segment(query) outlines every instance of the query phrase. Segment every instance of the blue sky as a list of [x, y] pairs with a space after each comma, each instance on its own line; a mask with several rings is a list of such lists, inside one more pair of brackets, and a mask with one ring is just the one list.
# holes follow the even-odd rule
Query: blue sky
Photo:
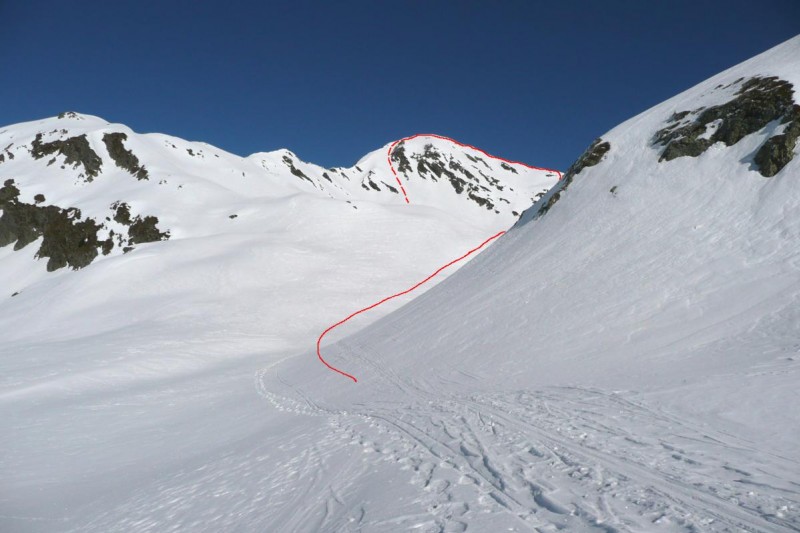
[[286, 2], [105, 0], [100, 1], [0, 0], [2, 72], [0, 79], [0, 124], [7, 125], [73, 110], [124, 123], [141, 132], [161, 132], [210, 143], [240, 155], [288, 147], [305, 160], [328, 166], [350, 165], [367, 152], [397, 138], [423, 132], [444, 134], [507, 158], [565, 169], [593, 139], [623, 120], [724, 69], [800, 33], [800, 3], [795, 0], [723, 1], [468, 1], [298, 1]]

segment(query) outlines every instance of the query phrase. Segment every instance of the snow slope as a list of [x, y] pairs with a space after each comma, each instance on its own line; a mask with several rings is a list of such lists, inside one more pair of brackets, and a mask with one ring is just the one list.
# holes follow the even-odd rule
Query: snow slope
[[[99, 223], [98, 240], [110, 239], [111, 251], [97, 252], [91, 268], [73, 273], [66, 267], [47, 273], [47, 257], [35, 259], [43, 240], [0, 248], [0, 272], [7, 294], [18, 293], [13, 300], [4, 299], [0, 305], [8, 340], [29, 338], [35, 326], [37, 341], [122, 327], [139, 320], [130, 316], [139, 305], [153, 322], [192, 309], [205, 319], [227, 324], [230, 305], [239, 306], [237, 320], [247, 315], [251, 334], [263, 335], [263, 323], [272, 323], [267, 307], [286, 315], [282, 305], [299, 298], [309, 302], [291, 323], [276, 328], [292, 347], [308, 345], [307, 335], [325, 322], [302, 320], [317, 307], [332, 311], [343, 302], [366, 303], [392, 289], [414, 281], [498, 230], [505, 229], [557, 180], [555, 175], [522, 167], [506, 167], [442, 140], [421, 138], [400, 146], [417, 167], [400, 172], [414, 203], [406, 204], [386, 162], [386, 146], [364, 157], [353, 169], [326, 169], [303, 162], [287, 150], [241, 158], [201, 143], [192, 143], [159, 134], [140, 135], [95, 117], [68, 113], [57, 118], [11, 126], [0, 132], [5, 158], [0, 164], [0, 177], [19, 189], [18, 203], [80, 210], [77, 219]], [[35, 159], [31, 148], [43, 131], [42, 143], [84, 137], [102, 162], [98, 175], [91, 177], [81, 163], [71, 164], [60, 154]], [[127, 207], [130, 218], [156, 217], [156, 229], [168, 235], [159, 244], [132, 242], [118, 216], [119, 204]], [[125, 135], [124, 145], [149, 174], [144, 180], [116, 165], [102, 139], [110, 133]], [[437, 163], [426, 154], [433, 154], [451, 176], [436, 176], [426, 163]], [[460, 193], [450, 180], [463, 180]], [[205, 315], [198, 311], [205, 306], [214, 309]], [[33, 200], [40, 193], [46, 200]]]
[[[505, 229], [557, 180], [552, 173], [502, 165], [476, 152], [439, 139], [420, 138], [402, 143], [403, 157], [414, 166], [399, 172], [413, 203], [406, 203], [387, 164], [388, 145], [366, 156], [350, 169], [326, 169], [303, 162], [288, 150], [238, 157], [207, 145], [158, 134], [139, 134], [96, 117], [65, 112], [61, 117], [0, 128], [0, 199], [8, 202], [0, 220], [0, 237], [9, 243], [0, 249], [0, 434], [0, 531], [110, 530], [98, 516], [123, 504], [151, 483], [244, 445], [264, 430], [284, 446], [294, 430], [264, 417], [265, 402], [253, 391], [253, 375], [259, 367], [312, 348], [320, 331], [353, 310], [410, 285], [499, 230]], [[91, 258], [83, 268], [58, 267], [49, 272], [46, 240], [76, 261]], [[410, 296], [359, 318], [332, 338], [350, 333], [408, 300]], [[154, 220], [159, 237], [138, 243], [133, 221]], [[62, 225], [98, 228], [71, 240]], [[48, 209], [65, 214], [44, 224], [30, 222]], [[123, 530], [142, 530], [144, 526], [128, 524]]]
[[[370, 477], [331, 481], [339, 496], [327, 498], [327, 507], [305, 497], [303, 515], [319, 519], [287, 530], [554, 531], [792, 531], [800, 527], [800, 426], [798, 384], [800, 353], [800, 152], [773, 177], [765, 178], [755, 161], [768, 138], [790, 131], [791, 121], [770, 120], [729, 145], [716, 141], [698, 155], [660, 160], [667, 148], [657, 142], [660, 132], [676, 123], [682, 127], [750, 91], [749, 80], [775, 76], [795, 86], [787, 113], [799, 118], [800, 36], [704, 82], [607, 132], [519, 224], [489, 249], [442, 284], [380, 321], [325, 350], [331, 364], [359, 375], [358, 385], [316, 367], [312, 357], [292, 359], [263, 371], [258, 383], [263, 395], [281, 410], [319, 417], [365, 451], [365, 461], [397, 469], [378, 486]], [[743, 118], [730, 115], [698, 134], [713, 139], [713, 129], [744, 128], [768, 106], [739, 103], [731, 107], [756, 110]], [[319, 459], [321, 467], [298, 470], [297, 478], [310, 479], [335, 462]], [[387, 482], [415, 484], [417, 493], [410, 496]], [[357, 500], [361, 484], [372, 487], [372, 497]]]
[[[13, 341], [3, 361], [2, 431], [15, 437], [3, 450], [0, 519], [7, 529], [29, 531], [793, 531], [800, 527], [800, 460], [797, 380], [800, 331], [800, 163], [796, 156], [771, 177], [765, 177], [761, 149], [791, 131], [798, 94], [759, 80], [774, 75], [797, 88], [800, 78], [800, 38], [795, 38], [684, 92], [604, 134], [510, 232], [446, 280], [393, 313], [322, 349], [332, 364], [359, 376], [358, 385], [320, 365], [313, 350], [265, 350], [266, 340], [239, 325], [252, 309], [233, 309], [229, 326], [207, 307], [221, 295], [196, 292], [197, 312], [177, 305], [168, 320], [100, 333], [41, 342]], [[258, 318], [286, 329], [294, 322], [262, 306]], [[141, 301], [142, 312], [170, 306], [172, 295]], [[177, 240], [142, 247], [118, 259], [133, 262], [135, 254], [180, 244]], [[251, 288], [241, 288], [228, 306], [260, 299]], [[111, 258], [69, 276], [88, 276]], [[84, 361], [96, 362], [96, 372], [81, 371]], [[358, 279], [377, 269], [348, 270]], [[205, 278], [211, 286], [232, 275]], [[303, 271], [298, 288], [313, 278]], [[292, 309], [311, 313], [309, 302]], [[170, 290], [181, 278], [164, 281]]]

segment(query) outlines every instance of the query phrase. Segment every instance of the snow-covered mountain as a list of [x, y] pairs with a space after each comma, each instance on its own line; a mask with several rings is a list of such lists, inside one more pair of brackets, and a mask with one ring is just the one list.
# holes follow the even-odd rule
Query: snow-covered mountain
[[[363, 158], [351, 168], [327, 169], [304, 162], [287, 149], [241, 158], [213, 147], [158, 134], [138, 134], [124, 126], [86, 115], [65, 113], [58, 117], [0, 128], [0, 419], [2, 435], [14, 435], [0, 446], [0, 531], [82, 529], [86, 504], [135, 487], [145, 477], [176, 468], [183, 460], [240, 439], [260, 426], [264, 404], [252, 387], [252, 376], [261, 366], [312, 348], [321, 330], [354, 310], [406, 288], [495, 233], [509, 228], [523, 211], [556, 182], [558, 174], [505, 163], [473, 149], [427, 135], [397, 143], [391, 151], [396, 178], [388, 162], [390, 143]], [[348, 334], [408, 300], [413, 294], [356, 319], [334, 337]], [[446, 270], [419, 293], [461, 265]], [[229, 408], [248, 405], [249, 415]]]
[[[509, 228], [522, 212], [555, 183], [558, 174], [505, 163], [439, 138], [421, 137], [397, 144], [392, 151], [396, 179], [387, 160], [389, 144], [367, 155], [352, 168], [325, 169], [302, 161], [286, 149], [241, 158], [213, 147], [158, 134], [136, 134], [127, 127], [82, 114], [65, 113], [57, 117], [1, 129], [0, 192], [0, 272], [6, 297], [0, 300], [0, 320], [12, 339], [62, 338], [63, 332], [110, 330], [147, 321], [174, 324], [175, 315], [205, 309], [205, 326], [246, 322], [246, 334], [276, 337], [279, 349], [311, 347], [316, 332], [358, 303], [365, 304], [416, 281], [497, 231]], [[195, 314], [184, 321], [189, 330], [196, 326]], [[231, 307], [241, 307], [241, 315], [231, 318]], [[410, 200], [403, 195], [397, 181], [401, 180]], [[76, 314], [76, 305], [92, 309]]]
[[[797, 383], [800, 342], [800, 105], [800, 36], [698, 85], [603, 134], [505, 236], [448, 278], [398, 310], [322, 349], [329, 361], [360, 378], [357, 385], [321, 365], [311, 347], [309, 326], [370, 304], [389, 285], [401, 290], [432, 270], [434, 260], [454, 257], [514, 219], [515, 208], [483, 181], [499, 213], [464, 194], [430, 165], [453, 157], [478, 180], [481, 163], [431, 140], [440, 157], [426, 156], [428, 140], [409, 141], [396, 161], [412, 201], [416, 185], [424, 205], [406, 204], [377, 152], [373, 176], [363, 159], [344, 179], [331, 181], [284, 153], [247, 159], [256, 168], [277, 170], [303, 192], [241, 193], [239, 203], [227, 201], [207, 230], [168, 214], [173, 205], [108, 194], [93, 210], [75, 194], [58, 202], [102, 216], [110, 202], [126, 201], [132, 218], [154, 216], [170, 240], [139, 246], [129, 254], [102, 256], [76, 273], [63, 268], [47, 274], [31, 246], [0, 249], [3, 266], [25, 290], [2, 301], [0, 429], [7, 436], [0, 459], [0, 525], [24, 531], [792, 531], [800, 527], [800, 461]], [[203, 174], [209, 196], [182, 212], [192, 221], [233, 186]], [[153, 186], [136, 179], [142, 169], [155, 176], [156, 163], [127, 143], [139, 162], [119, 174], [136, 187]], [[245, 223], [247, 230], [222, 232], [218, 222]], [[416, 154], [431, 172], [412, 175]], [[460, 197], [470, 210], [452, 210]], [[29, 204], [37, 190], [20, 191]]]
[[399, 177], [416, 206], [432, 207], [476, 226], [503, 228], [554, 184], [557, 175], [503, 162], [439, 138], [423, 136], [396, 144], [391, 155], [399, 178], [394, 177], [387, 160], [388, 145], [363, 157], [353, 168], [323, 168], [303, 161], [286, 149], [241, 158], [208, 145], [157, 134], [139, 135], [122, 125], [111, 124], [99, 118], [68, 112], [54, 118], [11, 126], [0, 131], [0, 175], [3, 179], [3, 193], [6, 213], [0, 229], [0, 247], [14, 242], [17, 250], [42, 237], [38, 255], [47, 259], [48, 270], [85, 267], [99, 256], [115, 256], [142, 243], [169, 239], [194, 238], [231, 232], [231, 218], [239, 218], [235, 224], [245, 226], [259, 202], [299, 196], [347, 201], [357, 210], [359, 201], [391, 206], [405, 203]]
[[[341, 440], [365, 453], [352, 460], [333, 436], [311, 464], [295, 463], [291, 485], [315, 487], [302, 497], [303, 519], [290, 520], [275, 510], [289, 530], [572, 531], [792, 531], [800, 527], [800, 412], [797, 408], [800, 342], [800, 43], [800, 36], [710, 79], [620, 125], [598, 138], [565, 174], [564, 179], [491, 248], [440, 285], [385, 318], [324, 350], [329, 361], [360, 378], [357, 386], [317, 365], [311, 356], [291, 359], [261, 372], [261, 393], [280, 409], [307, 417], [307, 428], [324, 421]], [[357, 465], [368, 461], [380, 474]]]

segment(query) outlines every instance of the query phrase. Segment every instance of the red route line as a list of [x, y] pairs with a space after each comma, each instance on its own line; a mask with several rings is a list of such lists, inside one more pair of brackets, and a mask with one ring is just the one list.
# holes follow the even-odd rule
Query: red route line
[[506, 231], [501, 231], [486, 240], [477, 247], [469, 251], [460, 257], [446, 264], [438, 269], [430, 275], [410, 288], [387, 297], [367, 307], [353, 313], [347, 317], [326, 329], [320, 336], [317, 341], [317, 354], [321, 362], [330, 369], [356, 382], [358, 381], [354, 376], [343, 371], [331, 365], [324, 360], [320, 352], [320, 345], [323, 337], [333, 329], [343, 324], [352, 318], [362, 313], [372, 309], [390, 300], [409, 293], [413, 291], [436, 276], [443, 270], [464, 259], [475, 252], [479, 250], [493, 240], [503, 235]]
[[[327, 333], [358, 315], [374, 308], [388, 301], [411, 292], [432, 279], [442, 271], [476, 252], [505, 233], [505, 231], [500, 231], [463, 255], [449, 262], [418, 283], [403, 291], [384, 298], [373, 304], [357, 311], [329, 327], [321, 333], [317, 340], [316, 349], [319, 360], [329, 369], [346, 377], [357, 383], [358, 381], [356, 377], [331, 365], [321, 355], [321, 341]], [[404, 186], [392, 163], [391, 156], [395, 146], [402, 142], [419, 137], [432, 137], [448, 141], [460, 146], [468, 148], [479, 152], [490, 158], [513, 164], [524, 166], [531, 169], [553, 172], [558, 174], [559, 180], [563, 177], [561, 172], [557, 170], [529, 165], [525, 163], [510, 160], [492, 155], [481, 149], [455, 140], [447, 137], [435, 134], [416, 134], [398, 140], [392, 143], [387, 152], [387, 162], [404, 196], [406, 203], [410, 202]]]

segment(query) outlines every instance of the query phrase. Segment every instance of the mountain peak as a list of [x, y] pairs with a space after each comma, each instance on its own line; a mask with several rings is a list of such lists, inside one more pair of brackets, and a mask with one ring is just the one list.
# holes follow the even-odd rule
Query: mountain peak
[[[364, 156], [351, 168], [326, 168], [302, 161], [295, 153], [285, 148], [241, 158], [209, 145], [159, 134], [139, 134], [122, 124], [113, 124], [94, 116], [67, 111], [57, 117], [10, 126], [0, 131], [0, 182], [4, 199], [0, 230], [0, 245], [37, 246], [37, 256], [48, 258], [48, 271], [68, 266], [80, 269], [100, 257], [126, 253], [141, 244], [173, 238], [203, 236], [229, 228], [230, 215], [238, 215], [236, 206], [255, 201], [279, 202], [298, 194], [347, 205], [366, 203], [382, 206], [405, 206], [415, 212], [428, 208], [466, 224], [492, 231], [509, 227], [516, 217], [557, 181], [556, 173], [495, 161], [476, 150], [436, 136], [423, 136], [387, 145]], [[208, 214], [201, 223], [196, 215], [198, 209]]]

